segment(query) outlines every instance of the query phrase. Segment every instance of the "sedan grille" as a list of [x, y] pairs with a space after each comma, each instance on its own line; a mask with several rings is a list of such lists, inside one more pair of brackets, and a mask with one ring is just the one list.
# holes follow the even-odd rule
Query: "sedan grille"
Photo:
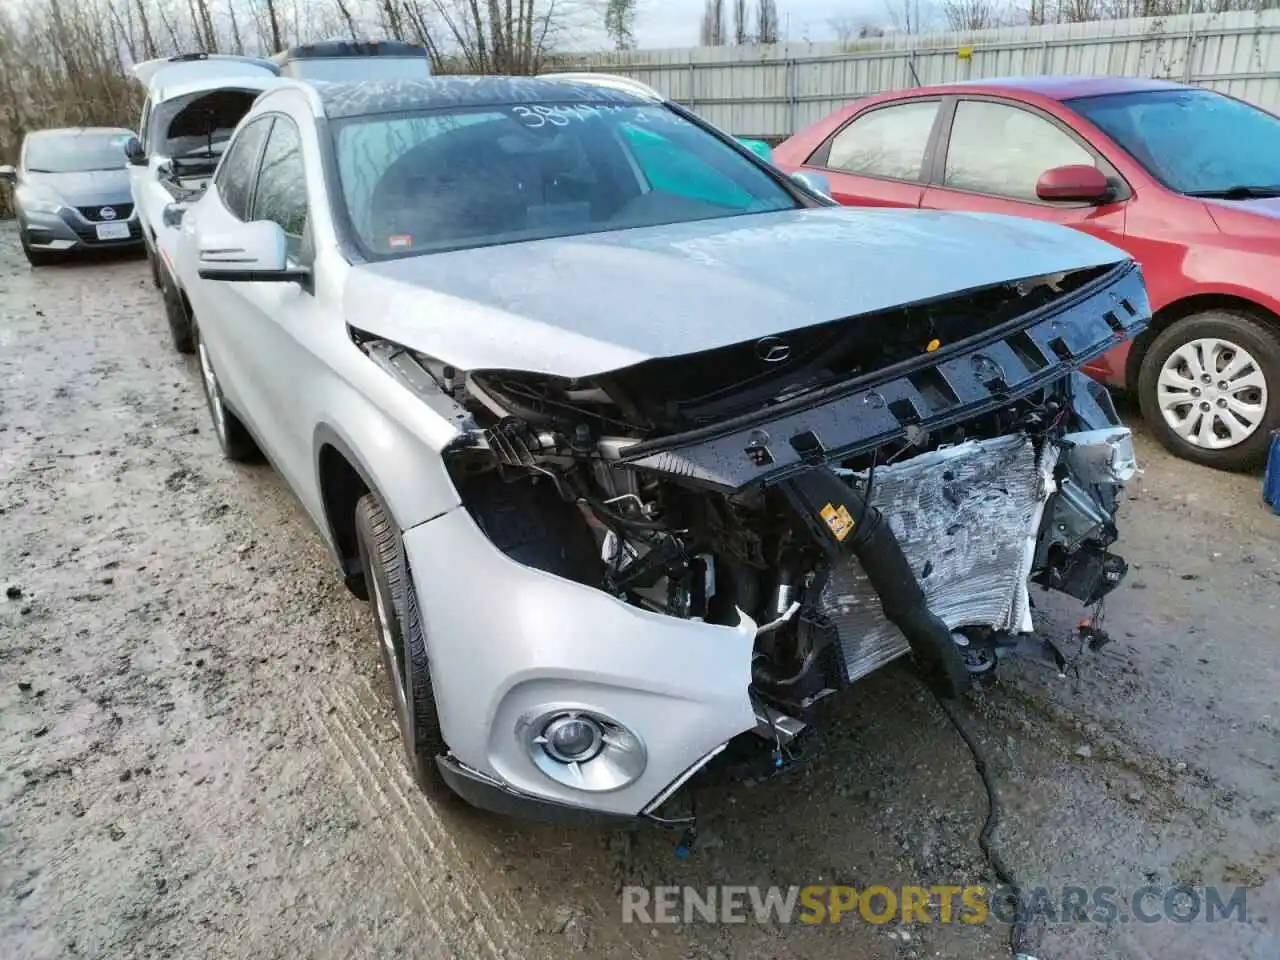
[[[128, 219], [133, 210], [133, 202], [114, 204], [103, 204], [91, 206], [77, 207], [78, 212], [86, 219], [95, 222], [107, 222], [122, 221]], [[114, 215], [106, 216], [102, 211], [110, 209]]]

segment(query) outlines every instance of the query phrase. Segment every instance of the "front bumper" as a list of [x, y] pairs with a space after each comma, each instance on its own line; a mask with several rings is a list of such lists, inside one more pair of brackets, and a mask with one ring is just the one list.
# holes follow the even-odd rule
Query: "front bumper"
[[[128, 217], [114, 221], [93, 221], [86, 218], [76, 208], [62, 207], [58, 213], [23, 211], [19, 219], [19, 229], [26, 244], [36, 250], [71, 253], [75, 252], [136, 247], [143, 242], [142, 228], [136, 212], [132, 211]], [[108, 222], [123, 224], [128, 228], [128, 237], [104, 240], [98, 238], [98, 225]]]
[[[756, 623], [745, 617], [733, 628], [663, 616], [631, 606], [601, 591], [547, 574], [512, 560], [491, 544], [466, 510], [460, 508], [405, 532], [403, 539], [422, 613], [441, 727], [453, 759], [444, 772], [464, 796], [495, 796], [488, 779], [503, 786], [498, 800], [515, 799], [524, 807], [577, 808], [629, 818], [647, 812], [732, 738], [757, 726], [748, 690]], [[530, 719], [558, 709], [587, 710], [616, 720], [642, 742], [646, 759], [643, 771], [631, 783], [609, 790], [574, 789], [550, 778], [533, 762], [524, 732]]]

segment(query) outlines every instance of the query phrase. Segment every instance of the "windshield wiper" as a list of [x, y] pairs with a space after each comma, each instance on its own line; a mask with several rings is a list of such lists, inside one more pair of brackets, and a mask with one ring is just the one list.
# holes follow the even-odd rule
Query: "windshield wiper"
[[1188, 191], [1186, 195], [1194, 197], [1233, 200], [1238, 200], [1280, 197], [1280, 185], [1272, 186], [1236, 185], [1215, 190]]

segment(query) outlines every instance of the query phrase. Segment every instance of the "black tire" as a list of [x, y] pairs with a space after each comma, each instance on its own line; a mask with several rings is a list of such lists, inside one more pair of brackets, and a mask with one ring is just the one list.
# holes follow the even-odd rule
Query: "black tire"
[[[1177, 456], [1214, 469], [1240, 471], [1256, 469], [1265, 461], [1270, 433], [1280, 427], [1280, 325], [1247, 312], [1232, 310], [1209, 310], [1177, 321], [1157, 336], [1143, 358], [1138, 377], [1139, 402], [1145, 421], [1164, 447]], [[1259, 425], [1249, 436], [1234, 446], [1218, 449], [1200, 446], [1181, 437], [1165, 419], [1160, 407], [1159, 380], [1163, 366], [1175, 352], [1192, 341], [1209, 338], [1223, 340], [1236, 345], [1252, 356], [1265, 380], [1267, 400]]]
[[355, 528], [360, 560], [366, 581], [373, 624], [393, 700], [406, 760], [416, 782], [428, 794], [443, 799], [456, 796], [446, 786], [434, 758], [448, 752], [441, 732], [432, 684], [424, 626], [400, 536], [388, 513], [375, 494], [366, 494], [356, 503]]
[[163, 290], [163, 281], [158, 259], [151, 240], [144, 237], [144, 246], [146, 258], [150, 269], [151, 277], [154, 286], [158, 289]]
[[211, 359], [201, 345], [198, 327], [192, 322], [193, 337], [202, 387], [214, 429], [214, 433], [224, 457], [234, 462], [253, 463], [260, 461], [262, 456], [257, 444], [245, 426], [223, 400]]
[[161, 281], [161, 288], [167, 322], [170, 330], [172, 344], [177, 352], [187, 355], [195, 353], [195, 346], [192, 321], [185, 307], [181, 293], [172, 281]]

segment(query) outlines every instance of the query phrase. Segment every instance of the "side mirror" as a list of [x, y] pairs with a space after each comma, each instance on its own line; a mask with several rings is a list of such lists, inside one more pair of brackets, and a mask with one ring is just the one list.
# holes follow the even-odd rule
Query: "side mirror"
[[793, 180], [810, 191], [827, 198], [831, 198], [831, 187], [828, 178], [822, 174], [805, 171], [799, 171], [790, 175]]
[[0, 166], [0, 180], [8, 183], [11, 185], [16, 184], [17, 178], [17, 173], [16, 169], [13, 165], [5, 164]]
[[1041, 175], [1037, 182], [1036, 191], [1038, 197], [1045, 201], [1103, 203], [1113, 196], [1113, 188], [1104, 173], [1093, 166], [1085, 164], [1072, 164], [1052, 168]]
[[125, 154], [128, 164], [136, 166], [144, 166], [148, 164], [148, 159], [139, 139], [136, 137], [131, 137], [127, 142], [125, 146]]
[[198, 276], [202, 279], [229, 282], [308, 282], [310, 275], [308, 270], [290, 268], [288, 262], [286, 236], [282, 228], [274, 221], [260, 220], [234, 226], [227, 230], [201, 234], [198, 238]]
[[736, 138], [738, 142], [766, 162], [772, 162], [772, 148], [768, 143], [762, 140], [746, 138]]

